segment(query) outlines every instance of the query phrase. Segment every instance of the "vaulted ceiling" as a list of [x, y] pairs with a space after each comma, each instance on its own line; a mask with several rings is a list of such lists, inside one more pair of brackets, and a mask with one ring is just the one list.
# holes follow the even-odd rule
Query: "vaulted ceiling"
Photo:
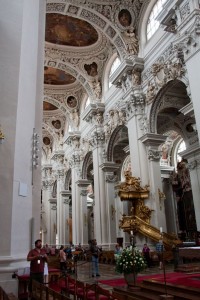
[[66, 133], [66, 128], [69, 126], [74, 113], [79, 115], [84, 110], [85, 102], [89, 96], [91, 102], [95, 102], [94, 84], [99, 83], [103, 90], [103, 77], [106, 65], [114, 53], [118, 53], [120, 57], [126, 56], [126, 44], [124, 38], [124, 33], [131, 28], [135, 29], [137, 35], [139, 20], [141, 13], [148, 1], [140, 0], [89, 0], [47, 0], [46, 11], [45, 52], [44, 77], [43, 132], [43, 146], [52, 146], [53, 140], [59, 140], [60, 136]]

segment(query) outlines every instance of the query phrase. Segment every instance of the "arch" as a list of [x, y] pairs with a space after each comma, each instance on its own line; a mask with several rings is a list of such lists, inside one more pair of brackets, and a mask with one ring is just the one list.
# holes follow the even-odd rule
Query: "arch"
[[118, 57], [120, 59], [117, 52], [115, 53], [114, 53], [108, 62], [105, 69], [104, 76], [104, 93], [110, 88], [109, 86], [110, 80], [109, 80], [111, 69], [113, 65], [113, 64]]
[[71, 169], [69, 169], [66, 173], [64, 186], [65, 190], [70, 190], [71, 189], [70, 185], [71, 181]]
[[88, 169], [91, 164], [92, 164], [93, 167], [93, 160], [92, 151], [91, 151], [87, 153], [83, 162], [82, 171], [82, 178], [84, 179], [88, 179]]
[[64, 115], [67, 111], [66, 107], [62, 105], [59, 101], [50, 96], [44, 96], [43, 101], [45, 101], [50, 103], [57, 107]]
[[108, 161], [112, 161], [113, 159], [113, 150], [114, 144], [116, 140], [118, 134], [120, 130], [124, 127], [127, 127], [124, 125], [120, 125], [116, 128], [115, 128], [110, 138], [107, 149], [107, 159]]
[[65, 3], [64, 4], [62, 0], [59, 1], [61, 2], [57, 1], [54, 3], [50, 2], [49, 4], [47, 0], [46, 12], [49, 13], [57, 13], [66, 14], [66, 11], [69, 16], [70, 16], [81, 19], [88, 22], [96, 28], [100, 30], [109, 40], [112, 44], [114, 44], [121, 58], [123, 58], [124, 57], [126, 53], [125, 48], [125, 44], [121, 36], [120, 28], [116, 28], [110, 20], [90, 7], [88, 7], [84, 4], [77, 4], [73, 11], [69, 9], [70, 3]]
[[[157, 119], [159, 111], [161, 107], [161, 105], [163, 105], [162, 99], [172, 87], [176, 86], [176, 85], [183, 88], [185, 91], [185, 96], [188, 96], [187, 93], [187, 88], [185, 84], [181, 81], [177, 79], [176, 79], [168, 82], [165, 86], [161, 88], [157, 94], [155, 99], [151, 107], [150, 114], [149, 113], [150, 125], [150, 132], [153, 133], [157, 133]], [[188, 102], [183, 105], [182, 105], [175, 103], [174, 102], [174, 106], [170, 101], [168, 103], [164, 103], [167, 105], [162, 106], [162, 110], [164, 108], [169, 108], [173, 107], [179, 110], [181, 108], [188, 103], [189, 103], [189, 97], [188, 98]]]

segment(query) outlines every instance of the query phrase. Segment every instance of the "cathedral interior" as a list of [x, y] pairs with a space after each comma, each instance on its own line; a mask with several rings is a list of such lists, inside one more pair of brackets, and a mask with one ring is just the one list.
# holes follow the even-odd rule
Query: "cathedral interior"
[[4, 46], [0, 51], [0, 60], [2, 64], [0, 115], [0, 188], [1, 192], [0, 211], [0, 229], [2, 244], [0, 255], [0, 273], [12, 271], [26, 260], [27, 251], [33, 246], [34, 240], [40, 237], [44, 244], [59, 246], [73, 244], [87, 246], [90, 239], [97, 239], [97, 243], [104, 249], [113, 249], [117, 241], [125, 247], [130, 243], [130, 234], [133, 230], [139, 249], [145, 242], [154, 247], [162, 232], [165, 246], [169, 248], [181, 241], [199, 242], [200, 217], [200, 152], [199, 143], [200, 121], [199, 86], [199, 49], [200, 5], [198, 0], [72, 0], [29, 0], [13, 5], [4, 2], [0, 15], [5, 26], [1, 29]]

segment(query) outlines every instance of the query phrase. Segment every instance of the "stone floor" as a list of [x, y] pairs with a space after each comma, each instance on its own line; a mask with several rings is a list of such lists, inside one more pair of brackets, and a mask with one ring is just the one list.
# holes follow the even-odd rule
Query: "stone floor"
[[[119, 278], [123, 278], [123, 274], [120, 274], [115, 271], [115, 265], [111, 264], [99, 264], [99, 269], [100, 277], [92, 277], [92, 267], [91, 262], [79, 261], [78, 261], [76, 266], [75, 267], [75, 274], [71, 275], [74, 277], [78, 280], [83, 281], [86, 283], [94, 283], [98, 281], [99, 280], [106, 280]], [[164, 270], [160, 270], [157, 265], [148, 269], [147, 269], [139, 274], [138, 275], [138, 276], [143, 275], [158, 274], [162, 274]], [[174, 268], [175, 267], [171, 264], [166, 264], [165, 269], [166, 273], [169, 272], [173, 272]], [[109, 289], [113, 289], [107, 285], [105, 285], [105, 286], [101, 283], [102, 287]]]

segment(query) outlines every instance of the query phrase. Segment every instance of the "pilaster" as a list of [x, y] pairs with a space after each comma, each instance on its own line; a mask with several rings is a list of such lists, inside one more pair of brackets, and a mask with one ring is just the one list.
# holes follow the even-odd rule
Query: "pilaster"
[[192, 146], [181, 153], [182, 157], [188, 160], [188, 168], [190, 173], [191, 185], [192, 189], [193, 199], [195, 214], [196, 218], [197, 230], [200, 231], [200, 217], [199, 219], [200, 213], [200, 203], [199, 199], [200, 191], [200, 149], [199, 145], [194, 145]]
[[165, 208], [166, 221], [167, 231], [169, 233], [176, 233], [178, 232], [178, 228], [177, 226], [178, 222], [177, 207], [176, 200], [172, 187], [171, 177], [174, 170], [174, 167], [166, 166], [161, 166], [160, 169], [161, 170], [162, 188], [165, 197], [159, 199], [160, 201], [160, 207], [164, 206]]
[[71, 149], [70, 155], [69, 158], [69, 163], [71, 167], [72, 187], [72, 243], [75, 244], [79, 244], [80, 240], [80, 230], [79, 232], [80, 224], [80, 197], [79, 188], [77, 182], [81, 177], [81, 166], [83, 158], [82, 153], [80, 146], [80, 140], [81, 136], [79, 131], [77, 131], [69, 134], [65, 142]]
[[107, 220], [108, 224], [107, 223], [108, 228], [107, 232], [108, 238], [107, 243], [108, 241], [109, 247], [114, 249], [114, 245], [115, 245], [117, 240], [116, 240], [119, 229], [118, 218], [117, 220], [118, 212], [117, 214], [119, 205], [115, 200], [115, 186], [116, 184], [119, 180], [118, 175], [116, 175], [116, 174], [120, 167], [120, 165], [113, 162], [105, 162], [101, 165], [100, 166], [101, 170], [103, 170], [105, 178], [105, 197], [106, 201], [105, 205], [106, 205]]
[[52, 245], [56, 245], [56, 241], [57, 227], [57, 199], [55, 198], [51, 198], [50, 200], [49, 198], [50, 208], [50, 243], [48, 244]]
[[147, 202], [152, 210], [153, 210], [151, 222], [156, 228], [162, 227], [166, 233], [166, 221], [164, 203], [164, 196], [162, 190], [162, 185], [160, 167], [160, 160], [161, 154], [158, 148], [166, 139], [166, 136], [161, 135], [157, 134], [148, 133], [140, 138], [141, 142], [146, 146], [146, 151], [148, 159], [148, 163], [147, 168], [149, 175], [149, 180], [148, 180], [150, 187], [150, 198]]
[[63, 190], [62, 192], [61, 190], [62, 201], [63, 213], [62, 211], [63, 217], [63, 224], [62, 222], [63, 230], [63, 245], [69, 245], [70, 241], [70, 227], [69, 223], [70, 217], [70, 211], [69, 207], [71, 202], [71, 191]]
[[88, 186], [92, 183], [88, 180], [84, 179], [81, 179], [77, 181], [77, 184], [79, 188], [80, 194], [80, 218], [79, 237], [80, 235], [79, 241], [83, 247], [88, 245], [89, 236], [88, 238], [88, 217], [87, 204]]

